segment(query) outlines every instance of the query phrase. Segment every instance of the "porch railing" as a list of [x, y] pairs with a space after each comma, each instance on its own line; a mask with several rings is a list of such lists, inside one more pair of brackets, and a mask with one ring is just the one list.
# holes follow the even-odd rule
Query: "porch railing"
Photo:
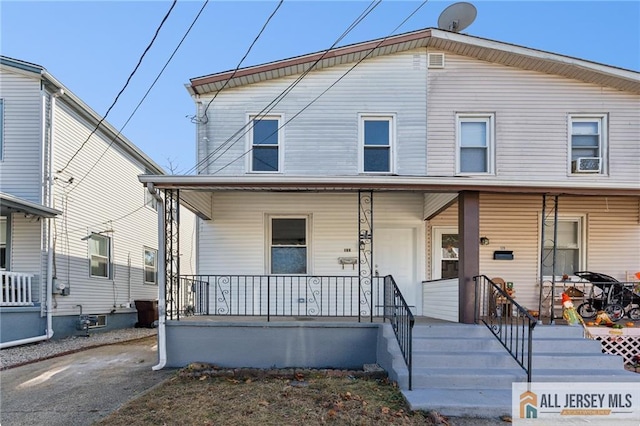
[[499, 286], [484, 275], [474, 276], [475, 286], [475, 321], [484, 323], [527, 374], [527, 381], [531, 383], [532, 371], [532, 333], [538, 321], [525, 309], [521, 306]]
[[389, 320], [393, 329], [408, 369], [408, 388], [412, 391], [412, 330], [415, 323], [415, 319], [409, 307], [391, 275], [384, 277], [384, 319]]
[[0, 296], [0, 306], [6, 307], [13, 306], [34, 306], [32, 295], [32, 282], [34, 275], [0, 270], [0, 282], [2, 285]]
[[179, 319], [179, 315], [254, 316], [266, 317], [268, 322], [272, 317], [357, 317], [359, 321], [382, 316], [383, 281], [384, 277], [374, 277], [362, 285], [358, 276], [293, 276], [271, 275], [191, 275], [181, 277], [179, 289], [175, 293], [176, 299], [174, 305], [179, 307], [173, 317], [168, 310], [169, 319]]

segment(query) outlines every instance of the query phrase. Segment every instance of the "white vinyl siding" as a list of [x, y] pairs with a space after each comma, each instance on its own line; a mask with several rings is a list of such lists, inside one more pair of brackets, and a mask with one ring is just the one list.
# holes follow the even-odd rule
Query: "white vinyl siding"
[[[496, 116], [495, 137], [496, 141], [495, 164], [495, 177], [508, 182], [530, 180], [557, 182], [575, 182], [576, 176], [568, 174], [569, 155], [567, 115], [607, 115], [608, 157], [606, 163], [607, 177], [606, 184], [613, 188], [620, 182], [638, 182], [637, 160], [640, 156], [640, 117], [638, 113], [639, 95], [543, 73], [496, 64], [447, 53], [446, 69], [440, 70], [428, 70], [427, 141], [427, 170], [429, 176], [453, 176], [456, 170], [455, 157], [455, 113], [467, 111], [492, 111]], [[584, 174], [581, 181], [600, 176]], [[472, 176], [473, 180], [481, 180], [484, 176]], [[492, 175], [486, 179], [495, 179]]]
[[[320, 96], [323, 91], [347, 72], [353, 64], [341, 65], [311, 72], [277, 105], [277, 112], [282, 115], [284, 142], [280, 171], [288, 175], [356, 176], [360, 173], [359, 162], [360, 148], [358, 115], [376, 114], [380, 112], [393, 113], [396, 119], [395, 173], [402, 175], [424, 175], [426, 171], [426, 53], [423, 48], [412, 51], [367, 59], [355, 68], [333, 87]], [[242, 175], [251, 170], [247, 152], [251, 145], [244, 142], [246, 137], [232, 136], [247, 124], [247, 117], [265, 107], [299, 77], [295, 75], [251, 85], [226, 89], [218, 94], [208, 111], [209, 122], [202, 126], [206, 131], [208, 153], [216, 151], [216, 159], [202, 172], [220, 175]], [[213, 95], [201, 96], [202, 103], [207, 103]], [[308, 104], [304, 112], [296, 116]], [[200, 146], [205, 147], [204, 138]]]
[[457, 114], [456, 118], [457, 128], [457, 174], [493, 174], [494, 131], [494, 116], [491, 114]]
[[576, 162], [581, 158], [590, 158], [600, 162], [598, 173], [603, 173], [606, 162], [607, 121], [605, 115], [571, 115], [569, 118], [569, 139], [570, 161], [569, 168], [572, 173], [578, 172]]
[[[198, 256], [198, 274], [250, 274], [261, 275], [269, 272], [267, 234], [269, 217], [310, 217], [308, 234], [309, 254], [307, 274], [348, 276], [357, 275], [357, 268], [343, 267], [338, 262], [338, 257], [358, 257], [358, 194], [315, 193], [304, 193], [290, 194], [278, 193], [223, 192], [213, 194], [215, 208], [213, 221], [200, 221]], [[423, 198], [421, 194], [374, 194], [374, 227], [393, 224], [412, 226], [422, 230]], [[416, 255], [420, 266], [417, 270], [422, 270], [424, 255], [421, 249]], [[422, 231], [419, 231], [419, 247], [423, 247], [422, 240]]]
[[250, 172], [274, 173], [281, 171], [282, 143], [281, 120], [281, 116], [264, 116], [256, 117], [252, 116], [249, 134], [250, 136], [250, 152], [249, 156], [250, 160]]
[[4, 136], [4, 99], [0, 98], [0, 162], [3, 158]]
[[5, 192], [32, 202], [41, 203], [42, 193], [42, 183], [41, 168], [43, 95], [40, 89], [40, 76], [31, 76], [19, 71], [15, 72], [3, 66], [0, 69], [0, 97], [3, 101], [2, 138], [0, 169], [0, 191]]
[[395, 144], [395, 121], [393, 116], [379, 115], [362, 115], [359, 117], [360, 153], [360, 171], [366, 173], [392, 173], [394, 170], [394, 159], [393, 152]]
[[27, 218], [23, 213], [13, 213], [10, 220], [8, 222], [11, 226], [8, 245], [11, 252], [9, 255], [9, 260], [11, 264], [7, 269], [16, 272], [35, 275], [32, 284], [32, 293], [35, 302], [41, 300], [40, 284], [44, 282], [45, 272], [41, 269], [42, 263], [46, 258], [42, 249], [42, 225], [43, 221], [32, 217]]

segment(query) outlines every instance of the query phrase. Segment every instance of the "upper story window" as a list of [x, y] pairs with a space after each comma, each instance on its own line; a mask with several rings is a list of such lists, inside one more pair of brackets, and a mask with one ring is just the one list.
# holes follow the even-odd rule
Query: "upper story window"
[[282, 145], [280, 128], [281, 124], [281, 117], [277, 116], [264, 116], [260, 118], [251, 117], [252, 126], [249, 133], [250, 137], [250, 148], [251, 152], [250, 159], [250, 172], [280, 172], [281, 145]]
[[494, 131], [494, 114], [459, 114], [456, 116], [457, 128], [457, 174], [494, 174], [493, 160], [495, 142]]
[[157, 284], [157, 250], [146, 248], [144, 250], [144, 284]]
[[110, 278], [111, 253], [110, 242], [110, 238], [99, 234], [93, 233], [88, 240], [89, 244], [90, 270], [90, 276], [95, 277]]
[[393, 116], [376, 116], [362, 115], [360, 119], [361, 155], [362, 172], [369, 173], [393, 173], [393, 153], [394, 137], [395, 133]]
[[0, 160], [3, 160], [4, 142], [4, 99], [0, 98]]
[[607, 128], [606, 115], [571, 115], [569, 118], [570, 170], [572, 174], [593, 173], [603, 173], [607, 136]]

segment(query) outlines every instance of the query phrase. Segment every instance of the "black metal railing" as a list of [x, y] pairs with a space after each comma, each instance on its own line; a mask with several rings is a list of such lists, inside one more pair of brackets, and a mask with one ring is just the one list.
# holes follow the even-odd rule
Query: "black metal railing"
[[532, 369], [532, 333], [538, 321], [525, 309], [521, 306], [500, 286], [484, 275], [474, 276], [475, 288], [475, 321], [484, 323], [527, 374], [527, 381], [531, 383]]
[[384, 277], [384, 320], [389, 320], [393, 329], [401, 351], [408, 369], [408, 388], [412, 391], [412, 330], [415, 323], [415, 319], [409, 307], [397, 286], [392, 276], [389, 275]]
[[300, 276], [266, 275], [192, 275], [180, 277], [181, 288], [194, 289], [189, 296], [194, 303], [178, 303], [179, 306], [192, 306], [196, 308], [195, 314], [202, 314], [218, 316], [257, 316], [266, 317], [268, 322], [272, 317], [357, 317], [359, 322], [363, 319], [382, 316], [382, 309], [378, 300], [382, 300], [383, 294], [382, 277], [369, 278], [364, 285], [358, 276]]

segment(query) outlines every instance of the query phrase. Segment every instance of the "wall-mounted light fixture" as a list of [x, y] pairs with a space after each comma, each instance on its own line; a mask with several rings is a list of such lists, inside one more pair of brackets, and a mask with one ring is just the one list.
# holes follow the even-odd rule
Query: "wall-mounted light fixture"
[[483, 237], [480, 238], [480, 244], [485, 246], [490, 244], [490, 241], [488, 237], [483, 236]]

